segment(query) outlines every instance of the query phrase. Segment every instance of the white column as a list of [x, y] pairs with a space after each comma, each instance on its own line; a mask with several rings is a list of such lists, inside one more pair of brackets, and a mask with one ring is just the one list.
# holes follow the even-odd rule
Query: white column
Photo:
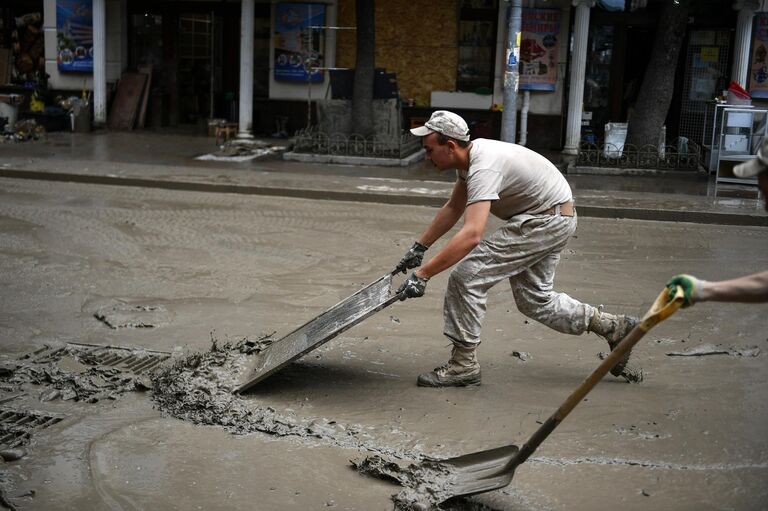
[[106, 125], [107, 117], [106, 94], [106, 8], [105, 4], [106, 0], [93, 0], [92, 10], [93, 26], [93, 87], [94, 121], [96, 125]]
[[573, 50], [571, 57], [571, 64], [566, 132], [566, 139], [563, 154], [577, 156], [580, 142], [585, 74], [590, 10], [595, 4], [595, 0], [573, 0], [572, 4], [576, 7], [576, 11], [574, 23]]
[[757, 0], [736, 0], [733, 5], [733, 9], [738, 11], [737, 23], [733, 59], [733, 65], [731, 79], [737, 82], [746, 89], [748, 85], [748, 76], [750, 60], [749, 52], [752, 39], [752, 26], [755, 13], [760, 7], [761, 2]]
[[242, 0], [241, 9], [240, 72], [239, 107], [239, 126], [238, 139], [252, 139], [252, 119], [253, 79], [254, 71], [253, 66], [254, 20], [255, 13], [254, 0]]

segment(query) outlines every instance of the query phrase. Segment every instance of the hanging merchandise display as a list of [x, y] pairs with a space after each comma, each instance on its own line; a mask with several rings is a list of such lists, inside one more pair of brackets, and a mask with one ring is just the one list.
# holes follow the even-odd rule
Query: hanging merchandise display
[[44, 44], [44, 36], [42, 24], [42, 16], [40, 12], [31, 12], [15, 18], [13, 22], [15, 27], [11, 36], [16, 75], [21, 81], [30, 81], [35, 79], [38, 72], [44, 72], [45, 67]]

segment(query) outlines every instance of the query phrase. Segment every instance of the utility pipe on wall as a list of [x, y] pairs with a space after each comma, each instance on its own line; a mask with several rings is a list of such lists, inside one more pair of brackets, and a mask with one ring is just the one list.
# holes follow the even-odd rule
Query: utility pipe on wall
[[528, 115], [530, 104], [530, 91], [526, 89], [523, 93], [523, 102], [521, 110], [520, 129], [520, 136], [519, 145], [525, 146], [527, 142], [527, 125]]
[[94, 0], [92, 7], [93, 25], [93, 90], [94, 112], [94, 123], [97, 125], [104, 125], [107, 121], [106, 82], [106, 0]]
[[501, 140], [514, 143], [516, 135], [517, 95], [519, 83], [519, 66], [522, 17], [522, 0], [510, 0], [511, 12], [510, 12], [504, 76], [504, 106], [502, 116]]
[[252, 132], [253, 102], [253, 81], [254, 35], [255, 11], [254, 0], [242, 0], [241, 9], [240, 63], [239, 128], [237, 140], [249, 140], [253, 138]]

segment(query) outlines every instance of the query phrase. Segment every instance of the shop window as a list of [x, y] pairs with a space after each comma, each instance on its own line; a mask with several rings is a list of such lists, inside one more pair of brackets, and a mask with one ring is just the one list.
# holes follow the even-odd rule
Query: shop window
[[613, 58], [615, 30], [613, 26], [598, 26], [590, 27], [586, 65], [583, 109], [586, 117], [590, 122], [581, 133], [590, 141], [595, 141], [590, 137], [602, 138], [604, 125], [611, 120], [611, 111], [609, 102], [611, 82], [611, 67]]
[[253, 57], [254, 65], [254, 78], [253, 83], [254, 89], [253, 93], [254, 97], [259, 97], [266, 98], [269, 94], [269, 79], [271, 59], [270, 57], [271, 21], [269, 17], [259, 17], [258, 12], [254, 22], [254, 53]]
[[458, 59], [457, 90], [467, 92], [475, 92], [479, 90], [493, 89], [498, 8], [496, 0], [463, 0], [461, 4], [458, 31], [458, 46], [459, 52]]
[[210, 115], [211, 61], [212, 16], [208, 14], [186, 13], [179, 16], [179, 57], [178, 74], [180, 121], [188, 123], [193, 123]]

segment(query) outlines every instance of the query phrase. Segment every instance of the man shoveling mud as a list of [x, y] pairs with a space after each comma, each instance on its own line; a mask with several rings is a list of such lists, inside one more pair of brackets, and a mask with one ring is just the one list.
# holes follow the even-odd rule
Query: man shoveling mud
[[[517, 307], [524, 314], [560, 332], [576, 335], [591, 331], [604, 338], [612, 350], [637, 322], [637, 318], [610, 314], [553, 290], [554, 276], [561, 252], [576, 229], [577, 219], [570, 186], [555, 166], [544, 157], [522, 146], [488, 139], [470, 140], [467, 124], [459, 115], [448, 111], [435, 111], [424, 126], [410, 131], [421, 138], [427, 157], [439, 171], [457, 170], [457, 178], [451, 196], [396, 267], [397, 272], [419, 267], [398, 290], [409, 298], [423, 296], [429, 278], [459, 263], [451, 272], [444, 300], [444, 334], [454, 343], [448, 363], [418, 376], [418, 385], [436, 387], [478, 385], [482, 381], [476, 351], [481, 339], [481, 327], [486, 308], [487, 293], [498, 281], [509, 279]], [[457, 223], [463, 214], [464, 225], [433, 258], [421, 266], [425, 251]], [[628, 355], [611, 370], [612, 374], [636, 381], [640, 379], [627, 367]], [[490, 213], [507, 222], [488, 237], [482, 236]]]

